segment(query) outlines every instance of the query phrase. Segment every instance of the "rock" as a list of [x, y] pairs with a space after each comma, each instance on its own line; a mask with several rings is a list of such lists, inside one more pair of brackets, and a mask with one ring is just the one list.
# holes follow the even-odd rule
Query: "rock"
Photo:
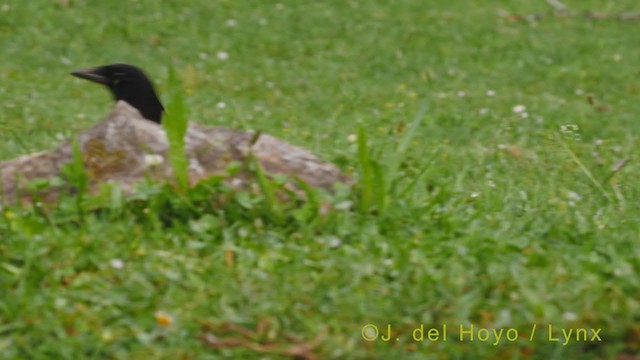
[[[296, 181], [301, 180], [314, 187], [332, 191], [334, 183], [352, 184], [352, 180], [333, 164], [324, 161], [308, 151], [270, 136], [220, 127], [210, 127], [190, 122], [185, 139], [185, 149], [189, 164], [189, 180], [191, 185], [216, 175], [225, 175], [230, 164], [235, 161], [246, 165], [250, 154], [258, 161], [267, 176], [283, 175], [287, 177], [286, 187], [296, 192], [301, 193]], [[121, 184], [130, 194], [134, 184], [148, 176], [173, 181], [173, 170], [167, 156], [169, 146], [167, 137], [162, 126], [143, 118], [138, 111], [121, 100], [106, 118], [91, 128], [80, 133], [78, 139], [86, 172], [90, 181], [89, 192], [95, 192], [101, 183], [112, 181]], [[25, 189], [25, 185], [37, 178], [62, 178], [62, 167], [73, 160], [73, 146], [70, 140], [53, 150], [27, 155], [0, 163], [1, 195], [4, 203], [13, 203], [19, 200], [29, 200], [32, 194]], [[253, 180], [248, 171], [242, 170], [224, 180], [234, 187], [249, 187]], [[57, 186], [38, 194], [46, 201], [55, 200], [59, 192], [69, 187]]]

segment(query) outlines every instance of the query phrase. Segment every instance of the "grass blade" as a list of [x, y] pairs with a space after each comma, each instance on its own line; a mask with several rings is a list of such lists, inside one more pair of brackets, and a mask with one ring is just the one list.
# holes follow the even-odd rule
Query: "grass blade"
[[171, 100], [168, 105], [166, 113], [163, 120], [163, 125], [165, 129], [169, 143], [168, 157], [174, 171], [175, 178], [179, 188], [186, 190], [189, 184], [188, 171], [188, 161], [185, 150], [185, 142], [184, 138], [188, 129], [187, 111], [182, 90], [181, 84], [173, 69], [170, 69], [169, 81], [172, 92]]
[[357, 138], [358, 144], [358, 162], [360, 166], [361, 177], [359, 182], [361, 192], [360, 197], [359, 208], [360, 212], [367, 212], [372, 205], [372, 201], [374, 189], [374, 172], [370, 156], [369, 148], [368, 148], [366, 131], [362, 125], [358, 129], [358, 134]]

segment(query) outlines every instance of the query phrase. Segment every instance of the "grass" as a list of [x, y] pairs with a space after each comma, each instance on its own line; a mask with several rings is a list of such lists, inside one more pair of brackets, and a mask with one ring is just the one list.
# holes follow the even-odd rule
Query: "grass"
[[[0, 352], [7, 359], [150, 358], [166, 359], [279, 358], [245, 346], [215, 350], [203, 344], [201, 336], [243, 337], [219, 324], [229, 323], [256, 331], [245, 338], [250, 344], [294, 344], [290, 334], [309, 342], [326, 331], [317, 352], [321, 358], [423, 359], [464, 358], [603, 359], [640, 352], [640, 276], [638, 158], [640, 63], [636, 22], [547, 17], [537, 21], [511, 21], [504, 13], [548, 13], [546, 2], [521, 0], [436, 2], [328, 1], [315, 3], [246, 1], [87, 2], [75, 1], [10, 1], [0, 5], [0, 160], [49, 148], [101, 119], [112, 105], [105, 90], [67, 75], [71, 69], [119, 61], [144, 66], [168, 103], [170, 67], [181, 79], [190, 118], [201, 123], [263, 131], [312, 150], [352, 172], [359, 182], [353, 190], [343, 189], [333, 196], [312, 192], [312, 202], [279, 205], [274, 217], [272, 197], [231, 192], [214, 179], [183, 196], [163, 184], [142, 183], [135, 198], [126, 200], [117, 188], [106, 188], [101, 197], [64, 200], [53, 209], [5, 207], [0, 216]], [[460, 325], [519, 331], [516, 342], [457, 341]], [[561, 329], [601, 329], [602, 342], [551, 342], [545, 332], [551, 323], [561, 339]], [[640, 11], [635, 1], [565, 1], [573, 9], [611, 12]], [[421, 323], [426, 328], [448, 326], [448, 341], [416, 342], [410, 336]], [[361, 332], [365, 324], [377, 324], [383, 336], [388, 323], [398, 341], [364, 341]], [[225, 204], [210, 204], [207, 196], [213, 191], [227, 198]], [[539, 327], [533, 341], [528, 341], [534, 323]], [[527, 118], [512, 108], [524, 104]], [[262, 178], [263, 189], [277, 186]]]

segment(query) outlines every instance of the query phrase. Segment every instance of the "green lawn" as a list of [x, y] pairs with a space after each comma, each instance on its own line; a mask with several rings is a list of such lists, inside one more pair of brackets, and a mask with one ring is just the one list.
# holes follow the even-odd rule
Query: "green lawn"
[[[320, 342], [311, 352], [321, 359], [605, 359], [640, 353], [640, 164], [640, 49], [638, 37], [640, 22], [553, 16], [545, 0], [373, 1], [155, 1], [10, 0], [0, 5], [0, 160], [50, 148], [100, 120], [113, 106], [106, 90], [67, 75], [75, 68], [119, 62], [138, 64], [151, 75], [166, 103], [170, 66], [182, 78], [191, 120], [206, 124], [260, 130], [312, 150], [353, 174], [359, 185], [306, 204], [281, 204], [283, 216], [274, 216], [261, 195], [232, 194], [223, 206], [211, 206], [205, 199], [209, 191], [227, 191], [219, 185], [198, 189], [185, 198], [157, 185], [145, 185], [137, 201], [97, 200], [105, 209], [78, 208], [72, 198], [52, 209], [5, 207], [0, 213], [0, 359], [276, 359], [278, 352], [304, 342]], [[573, 11], [640, 12], [637, 0], [566, 0]], [[375, 324], [385, 337], [388, 323], [392, 326], [392, 341], [364, 341], [361, 331], [366, 324]], [[213, 337], [242, 339], [240, 346], [215, 349], [204, 344]], [[447, 340], [427, 341], [427, 330], [447, 324]], [[500, 341], [478, 341], [479, 328], [504, 332]], [[425, 342], [412, 340], [413, 329], [425, 325]], [[545, 14], [536, 20], [522, 19], [509, 14]], [[587, 341], [576, 341], [576, 330], [587, 329]], [[565, 347], [561, 328], [575, 332]], [[474, 325], [475, 341], [459, 331]], [[597, 328], [602, 341], [590, 341]]]

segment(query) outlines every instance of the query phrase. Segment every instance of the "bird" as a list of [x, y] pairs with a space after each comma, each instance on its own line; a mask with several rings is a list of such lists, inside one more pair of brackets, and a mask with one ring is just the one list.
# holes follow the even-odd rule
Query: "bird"
[[124, 101], [139, 111], [143, 117], [156, 123], [161, 124], [163, 114], [165, 110], [157, 94], [154, 86], [149, 78], [142, 69], [133, 65], [121, 63], [112, 64], [89, 68], [85, 68], [72, 71], [71, 75], [103, 85], [107, 87], [111, 93], [115, 101]]

